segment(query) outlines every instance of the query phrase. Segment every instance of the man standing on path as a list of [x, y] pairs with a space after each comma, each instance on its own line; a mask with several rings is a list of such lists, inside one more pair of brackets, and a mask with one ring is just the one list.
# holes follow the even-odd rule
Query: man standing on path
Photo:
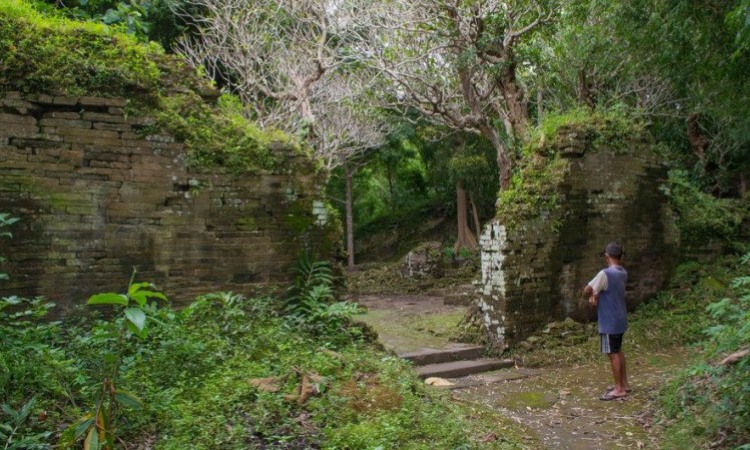
[[586, 286], [583, 291], [584, 296], [589, 298], [590, 305], [594, 307], [598, 306], [598, 328], [601, 340], [601, 351], [608, 355], [615, 383], [613, 387], [609, 389], [601, 396], [599, 400], [613, 400], [624, 398], [630, 390], [627, 379], [625, 357], [621, 347], [624, 334], [627, 328], [627, 310], [625, 298], [625, 290], [627, 279], [627, 272], [620, 264], [624, 253], [621, 245], [615, 241], [606, 245], [604, 254], [608, 267], [600, 271]]

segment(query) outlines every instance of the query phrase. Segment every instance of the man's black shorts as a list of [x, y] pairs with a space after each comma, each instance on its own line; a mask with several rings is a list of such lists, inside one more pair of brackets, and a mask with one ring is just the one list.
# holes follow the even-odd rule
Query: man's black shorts
[[615, 353], [620, 353], [622, 344], [624, 334], [600, 334], [601, 340], [601, 352], [606, 354]]

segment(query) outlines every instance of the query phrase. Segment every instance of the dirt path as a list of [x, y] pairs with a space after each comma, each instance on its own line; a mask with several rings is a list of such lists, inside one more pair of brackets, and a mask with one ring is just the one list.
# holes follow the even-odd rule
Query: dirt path
[[[529, 437], [529, 448], [574, 450], [659, 448], [658, 431], [650, 427], [650, 413], [653, 396], [670, 372], [684, 364], [687, 356], [683, 349], [671, 349], [655, 354], [629, 353], [625, 345], [630, 383], [634, 390], [624, 401], [600, 401], [599, 397], [611, 383], [611, 374], [605, 356], [576, 367], [547, 367], [538, 369], [516, 368], [486, 373], [453, 380], [452, 395], [456, 401], [483, 405], [516, 422]], [[438, 348], [448, 346], [447, 330], [463, 316], [464, 307], [444, 306], [439, 298], [414, 296], [402, 297], [368, 296], [357, 299], [370, 310], [360, 318], [371, 324], [378, 332], [383, 343], [398, 353], [424, 347]]]

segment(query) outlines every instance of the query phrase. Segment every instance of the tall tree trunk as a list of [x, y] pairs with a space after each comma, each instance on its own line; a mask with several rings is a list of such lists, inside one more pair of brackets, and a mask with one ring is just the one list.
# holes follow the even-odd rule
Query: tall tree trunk
[[689, 143], [694, 154], [698, 157], [701, 167], [701, 176], [705, 176], [707, 171], [706, 168], [706, 157], [705, 152], [707, 143], [707, 139], [701, 133], [698, 123], [698, 115], [694, 113], [687, 118], [687, 132]]
[[748, 193], [747, 184], [747, 180], [746, 175], [744, 172], [740, 174], [740, 195], [742, 199], [748, 198], [747, 197], [747, 191]]
[[499, 172], [501, 190], [506, 189], [510, 184], [513, 169], [512, 160], [508, 157], [509, 150], [502, 138], [496, 127], [485, 123], [480, 125], [480, 131], [484, 137], [488, 139], [493, 146], [496, 152], [496, 159]]
[[591, 89], [591, 85], [587, 77], [585, 69], [579, 69], [578, 74], [578, 87], [579, 103], [593, 109], [595, 105], [595, 100], [594, 95]]
[[472, 213], [476, 231], [477, 240], [480, 240], [479, 239], [481, 235], [481, 227], [475, 202], [473, 201], [473, 197], [470, 193], [469, 196], [469, 201], [472, 209]]
[[395, 195], [394, 190], [392, 168], [390, 163], [386, 164], [387, 170], [387, 176], [389, 188], [389, 201], [391, 212], [395, 212], [396, 205], [395, 204]]
[[507, 111], [507, 118], [506, 131], [508, 135], [517, 138], [523, 138], [526, 132], [528, 121], [528, 104], [524, 87], [518, 83], [516, 75], [516, 69], [515, 58], [511, 56], [505, 70], [502, 73], [498, 82], [502, 92]]
[[540, 127], [543, 121], [544, 112], [543, 105], [543, 94], [541, 82], [537, 88], [537, 126]]
[[458, 182], [456, 187], [457, 197], [457, 225], [458, 229], [456, 242], [454, 246], [454, 252], [458, 252], [462, 248], [468, 248], [472, 250], [476, 250], [478, 245], [476, 240], [471, 232], [468, 224], [467, 205], [467, 194], [463, 187], [462, 183]]
[[353, 185], [352, 180], [354, 171], [349, 164], [345, 164], [344, 168], [345, 176], [345, 203], [346, 225], [347, 252], [348, 256], [348, 268], [352, 269], [355, 267], [354, 248], [353, 221]]

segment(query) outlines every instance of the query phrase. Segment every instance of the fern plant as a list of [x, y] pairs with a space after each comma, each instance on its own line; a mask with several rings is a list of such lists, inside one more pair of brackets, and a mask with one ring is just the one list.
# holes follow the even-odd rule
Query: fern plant
[[333, 287], [335, 279], [330, 263], [326, 261], [313, 261], [309, 253], [302, 253], [298, 258], [297, 263], [294, 269], [295, 275], [293, 283], [288, 289], [283, 307], [283, 311], [285, 315], [304, 319], [309, 317], [320, 303], [325, 304], [334, 300]]
[[23, 449], [28, 450], [50, 448], [46, 442], [52, 432], [31, 433], [21, 434], [20, 430], [29, 417], [34, 408], [36, 399], [34, 396], [18, 410], [13, 409], [10, 405], [4, 404], [0, 407], [9, 420], [0, 423], [0, 445], [4, 440], [5, 444], [4, 449], [9, 450]]
[[352, 316], [360, 312], [358, 305], [345, 301], [337, 303], [334, 288], [336, 279], [330, 263], [326, 261], [314, 261], [309, 254], [304, 253], [299, 256], [295, 269], [295, 277], [293, 283], [287, 291], [286, 298], [282, 309], [289, 325], [305, 329], [316, 335], [332, 335], [339, 332], [344, 332]]

